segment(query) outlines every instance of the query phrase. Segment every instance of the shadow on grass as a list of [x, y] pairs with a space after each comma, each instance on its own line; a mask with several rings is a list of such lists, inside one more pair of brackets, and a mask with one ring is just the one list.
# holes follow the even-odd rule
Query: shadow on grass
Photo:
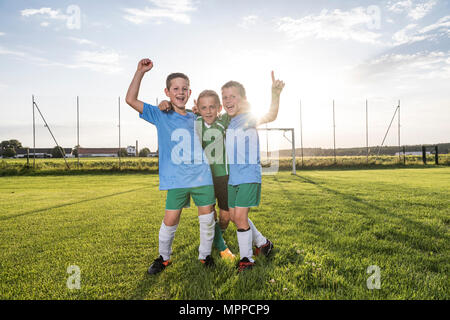
[[19, 217], [33, 214], [46, 211], [49, 210], [56, 209], [88, 202], [93, 201], [99, 200], [116, 196], [141, 190], [143, 189], [150, 188], [148, 186], [125, 191], [102, 196], [83, 200], [66, 203], [49, 207], [33, 210], [22, 213], [10, 215], [2, 217], [0, 217], [0, 221], [8, 220], [11, 219]]
[[66, 176], [89, 175], [113, 175], [136, 174], [158, 174], [158, 168], [144, 169], [133, 169], [129, 168], [123, 169], [115, 168], [93, 169], [47, 169], [42, 170], [29, 168], [16, 169], [0, 169], [0, 177], [5, 176]]
[[[126, 168], [120, 169], [117, 167], [109, 168], [83, 169], [71, 169], [69, 170], [64, 168], [44, 169], [36, 169], [24, 167], [19, 168], [0, 168], [0, 177], [5, 176], [60, 176], [81, 175], [120, 174], [158, 174], [159, 170], [158, 167], [146, 168]], [[450, 165], [446, 164], [434, 165], [409, 164], [405, 165], [401, 164], [370, 164], [348, 165], [337, 164], [323, 165], [309, 165], [301, 166], [297, 164], [296, 170], [301, 171], [310, 171], [314, 170], [325, 171], [375, 170], [386, 169], [419, 169], [442, 168], [449, 167]], [[292, 166], [279, 165], [279, 171], [292, 171]]]
[[[416, 221], [406, 217], [405, 215], [397, 214], [386, 208], [378, 206], [368, 202], [365, 200], [358, 197], [335, 190], [325, 186], [323, 184], [306, 177], [296, 175], [295, 177], [303, 182], [311, 184], [328, 193], [345, 200], [353, 202], [364, 207], [372, 210], [381, 216], [395, 218], [402, 221], [407, 230], [412, 230], [421, 232], [425, 236], [432, 236], [443, 240], [448, 241], [448, 237], [444, 234], [440, 233], [438, 229]], [[408, 234], [402, 234], [397, 232], [391, 233], [389, 239], [406, 244], [407, 244], [411, 247], [423, 251], [440, 251], [435, 247], [431, 248], [423, 244], [417, 243], [414, 238], [414, 237]], [[369, 216], [363, 213], [359, 213], [370, 219], [373, 224], [377, 221], [373, 215]], [[378, 235], [377, 238], [384, 236], [382, 235]], [[289, 194], [289, 191], [285, 190], [284, 191]]]
[[[236, 267], [237, 260], [233, 261], [225, 261], [220, 258], [217, 248], [213, 248], [212, 253], [215, 263], [214, 268], [206, 268], [197, 260], [198, 252], [198, 241], [194, 242], [183, 239], [174, 249], [174, 253], [171, 259], [173, 263], [160, 273], [156, 275], [149, 275], [143, 269], [142, 276], [129, 298], [133, 300], [152, 299], [202, 300], [257, 299], [265, 299], [261, 294], [269, 278], [269, 274], [273, 268], [273, 256], [277, 254], [278, 249], [274, 250], [270, 257], [255, 257], [256, 265], [253, 269], [238, 273]], [[238, 253], [238, 249], [232, 245], [233, 252]]]

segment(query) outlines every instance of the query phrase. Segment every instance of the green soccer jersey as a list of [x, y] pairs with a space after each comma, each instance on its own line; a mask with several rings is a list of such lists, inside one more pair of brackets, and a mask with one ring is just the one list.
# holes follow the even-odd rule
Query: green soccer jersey
[[[201, 116], [197, 117], [198, 124], [196, 130], [202, 138], [202, 148], [205, 149], [211, 168], [212, 173], [214, 177], [218, 177], [228, 175], [229, 173], [225, 148], [225, 132], [230, 120], [229, 115], [225, 114], [219, 116], [213, 124], [208, 125]], [[223, 153], [216, 155], [216, 151]], [[214, 132], [208, 131], [214, 129]], [[201, 132], [198, 131], [201, 127]]]

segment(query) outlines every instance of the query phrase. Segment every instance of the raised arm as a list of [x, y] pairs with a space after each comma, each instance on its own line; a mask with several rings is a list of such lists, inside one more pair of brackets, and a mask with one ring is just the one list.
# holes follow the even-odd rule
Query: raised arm
[[149, 59], [143, 59], [139, 61], [137, 69], [131, 83], [127, 92], [126, 99], [126, 103], [141, 114], [143, 111], [143, 107], [144, 103], [142, 101], [138, 100], [138, 96], [141, 83], [143, 77], [145, 73], [152, 69], [154, 63]]
[[285, 83], [284, 82], [280, 80], [276, 80], [274, 75], [274, 71], [271, 72], [272, 82], [272, 96], [271, 105], [268, 113], [258, 119], [257, 124], [257, 126], [274, 121], [277, 117], [280, 103], [280, 95], [285, 85]]

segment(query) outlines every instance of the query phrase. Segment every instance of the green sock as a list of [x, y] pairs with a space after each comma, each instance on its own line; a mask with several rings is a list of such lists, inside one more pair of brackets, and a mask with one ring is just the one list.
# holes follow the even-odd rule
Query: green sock
[[213, 244], [220, 252], [228, 248], [227, 247], [227, 246], [223, 237], [221, 229], [219, 223], [216, 222], [215, 227], [215, 235], [214, 237]]

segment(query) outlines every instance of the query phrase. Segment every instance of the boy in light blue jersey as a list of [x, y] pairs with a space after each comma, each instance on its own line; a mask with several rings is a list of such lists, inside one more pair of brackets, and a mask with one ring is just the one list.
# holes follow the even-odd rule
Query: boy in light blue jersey
[[272, 70], [272, 102], [269, 112], [264, 117], [256, 118], [250, 114], [246, 97], [245, 89], [239, 82], [231, 81], [222, 86], [222, 102], [227, 113], [231, 120], [226, 132], [226, 149], [229, 166], [228, 201], [231, 219], [236, 224], [240, 256], [240, 260], [237, 265], [239, 272], [254, 266], [252, 243], [256, 246], [255, 254], [263, 253], [267, 257], [273, 248], [273, 243], [262, 235], [248, 218], [250, 208], [258, 206], [260, 202], [261, 192], [261, 172], [259, 138], [256, 127], [275, 120], [278, 113], [281, 92], [285, 84], [281, 80], [276, 80]]
[[192, 113], [186, 111], [185, 106], [191, 93], [189, 86], [189, 80], [187, 76], [181, 73], [172, 74], [167, 77], [165, 93], [169, 98], [174, 110], [167, 112], [162, 112], [155, 106], [142, 102], [137, 99], [141, 82], [145, 73], [152, 69], [153, 65], [152, 61], [148, 59], [143, 59], [139, 62], [138, 67], [127, 93], [126, 102], [138, 112], [141, 118], [155, 125], [158, 131], [159, 155], [160, 159], [159, 164], [160, 190], [167, 190], [165, 215], [159, 233], [159, 256], [148, 269], [148, 274], [157, 274], [170, 264], [170, 256], [172, 252], [172, 244], [179, 221], [182, 209], [189, 206], [191, 196], [198, 208], [200, 227], [200, 233], [199, 260], [206, 266], [214, 266], [211, 254], [215, 223], [213, 206], [215, 202], [214, 190], [210, 167], [204, 156], [201, 143], [194, 130], [195, 117]]

